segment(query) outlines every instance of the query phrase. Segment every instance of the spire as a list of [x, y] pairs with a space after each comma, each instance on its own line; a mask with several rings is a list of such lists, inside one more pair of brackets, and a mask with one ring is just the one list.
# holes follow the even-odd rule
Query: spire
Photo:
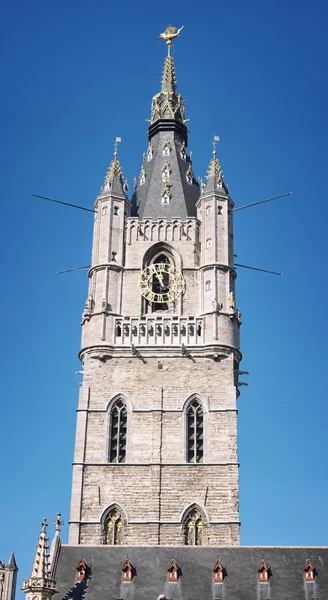
[[32, 577], [43, 578], [47, 578], [49, 571], [49, 560], [48, 547], [47, 542], [49, 538], [47, 536], [47, 522], [45, 516], [41, 524], [41, 532], [38, 538], [38, 542], [37, 551], [35, 554], [35, 558], [32, 571]]
[[9, 569], [16, 571], [18, 571], [18, 569], [15, 558], [14, 553], [13, 549], [10, 555], [9, 559], [7, 563], [6, 568]]
[[61, 545], [61, 541], [60, 537], [61, 525], [65, 524], [61, 519], [61, 512], [57, 512], [56, 518], [53, 522], [53, 525], [55, 525], [55, 535], [52, 542], [51, 546], [49, 563], [50, 567], [50, 574], [51, 578], [55, 578], [60, 551]]
[[161, 91], [153, 97], [150, 124], [148, 131], [149, 145], [147, 151], [144, 155], [140, 175], [134, 186], [133, 202], [136, 207], [139, 218], [184, 218], [196, 216], [196, 205], [199, 195], [199, 186], [193, 175], [190, 158], [187, 153], [188, 135], [185, 116], [185, 103], [181, 95], [177, 93], [177, 87], [174, 61], [171, 55], [172, 40], [178, 36], [183, 28], [177, 29], [170, 26], [159, 36], [165, 40], [168, 48], [168, 53], [165, 58], [161, 84]]
[[49, 548], [47, 544], [48, 540], [47, 533], [47, 521], [45, 517], [41, 523], [41, 532], [38, 538], [38, 543], [32, 570], [32, 575], [30, 578], [24, 579], [22, 591], [26, 594], [32, 593], [36, 595], [36, 599], [40, 600], [44, 598], [49, 599], [56, 591], [56, 581], [51, 577], [50, 572]]
[[100, 191], [100, 195], [107, 195], [111, 191], [117, 193], [126, 195], [127, 187], [127, 183], [123, 182], [123, 174], [121, 170], [120, 163], [118, 159], [118, 143], [122, 141], [120, 137], [116, 137], [114, 144], [114, 152], [113, 159], [110, 164], [107, 171], [103, 186]]
[[170, 26], [159, 36], [165, 40], [168, 47], [168, 54], [164, 61], [164, 65], [161, 86], [161, 92], [155, 95], [152, 101], [149, 137], [151, 138], [153, 134], [152, 125], [158, 121], [163, 119], [168, 120], [173, 120], [180, 123], [184, 126], [184, 134], [186, 139], [187, 131], [185, 125], [187, 121], [185, 118], [185, 103], [181, 95], [176, 92], [176, 79], [174, 62], [170, 52], [172, 44], [172, 40], [178, 36], [183, 28], [182, 26], [177, 32], [175, 27]]
[[167, 56], [165, 60], [162, 78], [162, 92], [176, 92], [176, 79], [174, 62], [172, 56]]
[[213, 145], [212, 159], [210, 161], [207, 174], [206, 183], [203, 189], [203, 193], [210, 192], [208, 193], [218, 192], [222, 193], [227, 194], [229, 193], [228, 188], [224, 182], [223, 173], [219, 161], [217, 157], [216, 144], [219, 140], [219, 136], [214, 136]]

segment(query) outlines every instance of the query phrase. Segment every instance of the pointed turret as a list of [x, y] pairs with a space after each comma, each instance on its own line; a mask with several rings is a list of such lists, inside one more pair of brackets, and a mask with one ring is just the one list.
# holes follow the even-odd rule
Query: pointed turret
[[4, 562], [0, 561], [0, 600], [14, 600], [15, 596], [16, 586], [17, 572], [18, 570], [14, 554], [14, 551], [12, 551], [7, 563], [5, 567]]
[[127, 187], [127, 183], [123, 181], [123, 175], [118, 157], [118, 143], [122, 140], [117, 137], [114, 146], [114, 154], [113, 159], [110, 164], [107, 171], [103, 186], [100, 191], [100, 195], [108, 195], [108, 193], [112, 193], [121, 195], [126, 197]]
[[26, 594], [32, 593], [36, 600], [40, 600], [44, 598], [49, 599], [56, 591], [56, 581], [51, 577], [50, 572], [49, 552], [48, 551], [47, 522], [45, 517], [41, 524], [41, 532], [38, 538], [38, 543], [32, 570], [32, 575], [30, 578], [24, 579], [22, 591]]
[[9, 559], [7, 563], [6, 568], [17, 572], [18, 570], [18, 569], [15, 558], [14, 553], [14, 551], [12, 551], [10, 555]]
[[148, 150], [144, 156], [139, 178], [136, 184], [133, 198], [139, 218], [184, 218], [196, 215], [196, 202], [199, 196], [199, 183], [195, 180], [191, 167], [191, 160], [187, 153], [188, 134], [186, 126], [185, 109], [185, 102], [181, 95], [177, 93], [177, 83], [173, 58], [170, 54], [172, 39], [178, 35], [182, 28], [176, 33], [174, 27], [170, 27], [160, 36], [166, 40], [168, 47], [168, 55], [165, 59], [160, 92], [153, 97], [150, 124], [148, 131], [149, 145]]
[[203, 193], [214, 193], [218, 192], [221, 194], [229, 195], [229, 191], [224, 181], [223, 173], [219, 161], [217, 157], [216, 147], [214, 144], [214, 148], [212, 158], [210, 161], [208, 169], [206, 183], [203, 190]]

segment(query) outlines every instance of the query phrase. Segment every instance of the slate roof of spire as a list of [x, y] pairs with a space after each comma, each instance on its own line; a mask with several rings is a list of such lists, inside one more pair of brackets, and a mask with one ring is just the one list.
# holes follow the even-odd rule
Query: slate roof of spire
[[15, 558], [14, 553], [14, 551], [12, 551], [10, 555], [9, 559], [7, 563], [6, 568], [11, 569], [17, 571], [18, 571], [18, 569]]
[[218, 158], [217, 160], [216, 150], [214, 150], [212, 158], [209, 164], [206, 181], [204, 188], [204, 193], [212, 193], [219, 192], [220, 194], [229, 195], [229, 190], [224, 181], [223, 173]]
[[123, 181], [123, 176], [118, 158], [117, 151], [115, 150], [113, 159], [110, 164], [107, 171], [103, 186], [100, 191], [100, 195], [107, 195], [111, 193], [117, 194], [125, 196], [125, 185]]
[[[191, 167], [191, 160], [186, 151], [188, 139], [188, 134], [185, 122], [185, 104], [182, 96], [176, 92], [177, 85], [173, 57], [167, 56], [164, 62], [161, 91], [153, 97], [150, 125], [148, 132], [151, 153], [147, 152], [144, 156], [141, 175], [137, 181], [134, 192], [133, 201], [140, 218], [185, 218], [189, 216], [196, 216], [196, 203], [199, 196], [199, 185], [193, 175]], [[169, 164], [169, 173], [166, 178], [164, 171], [165, 162]], [[165, 143], [169, 145], [169, 152], [164, 154]], [[170, 193], [166, 195], [163, 189], [166, 185]]]

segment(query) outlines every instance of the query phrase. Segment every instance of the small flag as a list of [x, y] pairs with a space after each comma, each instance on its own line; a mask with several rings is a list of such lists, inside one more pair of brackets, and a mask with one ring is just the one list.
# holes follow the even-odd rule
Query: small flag
[[115, 139], [116, 142], [121, 142], [121, 140], [122, 142], [121, 137], [116, 137], [116, 141]]
[[219, 136], [214, 135], [214, 141], [220, 141], [220, 140]]

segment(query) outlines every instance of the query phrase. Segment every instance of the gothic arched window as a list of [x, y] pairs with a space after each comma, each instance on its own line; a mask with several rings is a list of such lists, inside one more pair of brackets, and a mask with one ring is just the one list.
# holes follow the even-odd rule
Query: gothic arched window
[[123, 533], [123, 520], [121, 515], [117, 508], [113, 508], [108, 514], [105, 521], [104, 526], [104, 543], [108, 545], [122, 545]]
[[194, 398], [188, 405], [186, 413], [187, 419], [187, 463], [203, 463], [203, 413], [202, 406], [198, 400]]
[[204, 541], [204, 525], [202, 517], [199, 511], [194, 508], [188, 514], [185, 521], [184, 532], [185, 545], [203, 545]]
[[126, 406], [123, 400], [119, 399], [113, 404], [110, 413], [110, 425], [109, 448], [109, 462], [114, 463], [124, 463], [126, 455], [126, 445], [127, 423], [127, 413]]

